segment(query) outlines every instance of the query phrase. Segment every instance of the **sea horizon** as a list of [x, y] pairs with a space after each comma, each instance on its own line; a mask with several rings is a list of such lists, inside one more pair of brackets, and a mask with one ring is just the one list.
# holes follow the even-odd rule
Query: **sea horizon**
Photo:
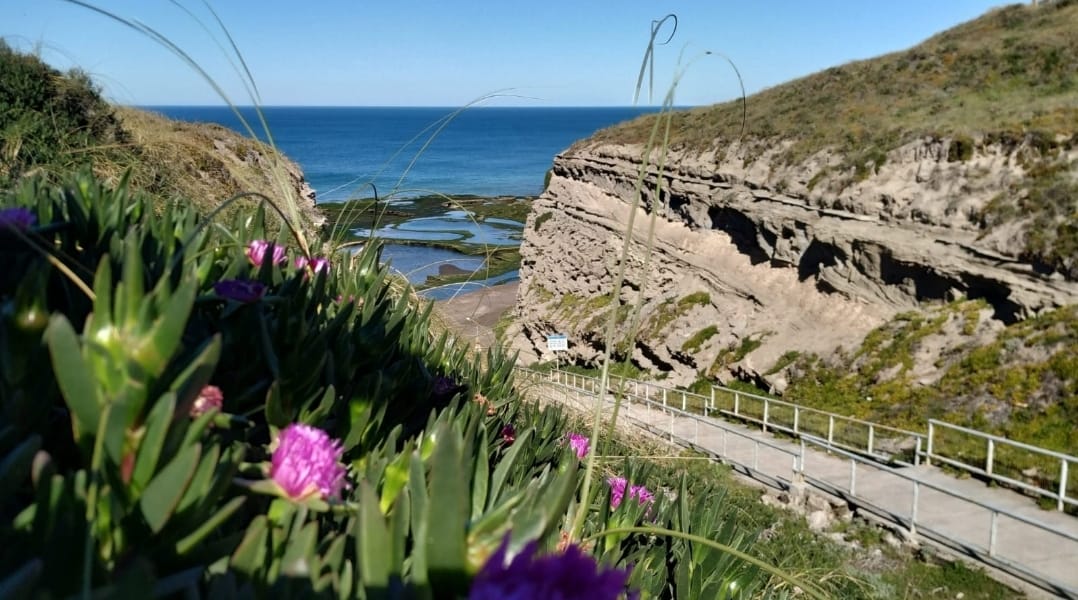
[[[470, 194], [482, 196], [535, 196], [542, 192], [545, 175], [556, 155], [598, 130], [660, 109], [648, 107], [584, 107], [488, 106], [462, 107], [290, 106], [259, 106], [277, 147], [298, 164], [316, 193], [317, 202], [336, 202], [373, 195], [372, 184], [380, 197], [404, 198], [430, 194]], [[235, 113], [239, 111], [261, 139], [266, 140], [254, 106], [208, 105], [204, 106], [158, 105], [140, 107], [181, 121], [217, 123], [245, 135], [247, 131]]]

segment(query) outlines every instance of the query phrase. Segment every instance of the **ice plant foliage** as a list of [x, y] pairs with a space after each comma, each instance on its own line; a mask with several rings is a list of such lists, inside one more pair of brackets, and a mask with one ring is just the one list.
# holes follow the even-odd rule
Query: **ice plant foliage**
[[23, 207], [11, 207], [13, 208], [0, 209], [0, 230], [11, 227], [15, 229], [24, 230], [29, 228], [36, 224], [36, 217], [34, 213], [28, 209]]
[[346, 470], [341, 461], [343, 451], [339, 440], [332, 439], [324, 430], [302, 424], [292, 424], [281, 430], [276, 441], [276, 446], [272, 453], [270, 476], [288, 497], [298, 500], [315, 495], [323, 499], [338, 499], [342, 490], [346, 487]]
[[223, 280], [214, 284], [213, 287], [216, 294], [223, 298], [245, 303], [255, 302], [262, 298], [266, 288], [264, 284], [256, 281], [234, 279], [230, 280]]
[[507, 558], [508, 536], [495, 553], [489, 558], [473, 581], [468, 598], [474, 600], [612, 600], [637, 597], [625, 590], [630, 573], [628, 569], [604, 568], [596, 563], [595, 559], [575, 545], [568, 545], [563, 552], [547, 556], [536, 556], [537, 542], [530, 542], [515, 557]]
[[201, 390], [198, 396], [192, 406], [189, 413], [192, 418], [196, 418], [212, 410], [221, 410], [223, 403], [223, 395], [221, 391], [218, 387], [211, 385], [206, 385]]
[[588, 437], [575, 433], [569, 433], [567, 437], [569, 445], [574, 451], [579, 459], [583, 459], [588, 454], [590, 447], [590, 441]]
[[275, 264], [282, 264], [287, 260], [285, 248], [264, 240], [254, 240], [249, 243], [246, 254], [250, 262], [256, 267], [261, 267], [263, 263], [267, 258], [267, 252], [270, 252], [269, 258]]
[[608, 478], [607, 482], [611, 489], [611, 508], [615, 509], [622, 503], [627, 491], [629, 499], [636, 499], [639, 504], [647, 504], [649, 505], [654, 503], [654, 496], [644, 485], [636, 485], [628, 486], [627, 480], [623, 477], [615, 477]]

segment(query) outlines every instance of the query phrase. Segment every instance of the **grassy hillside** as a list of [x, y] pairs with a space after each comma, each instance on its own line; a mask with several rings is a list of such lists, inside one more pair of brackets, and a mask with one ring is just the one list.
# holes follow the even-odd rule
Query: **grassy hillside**
[[[36, 57], [14, 51], [0, 40], [0, 131], [0, 190], [14, 188], [21, 179], [37, 176], [56, 183], [79, 169], [90, 169], [97, 176], [114, 183], [127, 174], [130, 188], [147, 194], [159, 202], [183, 201], [207, 214], [228, 199], [243, 192], [258, 191], [283, 207], [288, 195], [300, 202], [302, 225], [311, 233], [319, 217], [311, 204], [296, 198], [301, 172], [281, 154], [266, 145], [216, 125], [180, 123], [155, 114], [130, 108], [114, 107], [104, 100], [90, 78], [77, 69], [64, 74], [50, 67]], [[225, 211], [227, 218], [243, 208], [238, 203]], [[280, 221], [271, 214], [271, 230], [280, 227]]]
[[[750, 144], [771, 144], [781, 140], [787, 146], [778, 160], [794, 165], [827, 148], [840, 154], [846, 186], [860, 180], [885, 163], [889, 151], [917, 139], [948, 139], [948, 161], [965, 161], [987, 145], [1000, 145], [1015, 156], [1028, 175], [1014, 183], [983, 210], [979, 222], [985, 234], [1017, 221], [1022, 225], [1007, 233], [1021, 240], [1019, 257], [1044, 273], [1057, 273], [1078, 281], [1078, 164], [1062, 151], [1078, 148], [1078, 34], [1078, 1], [1068, 0], [1029, 5], [1017, 5], [996, 9], [977, 19], [944, 32], [908, 50], [832, 68], [758, 93], [746, 99], [745, 137]], [[743, 105], [740, 100], [673, 114], [671, 146], [688, 151], [724, 148], [738, 139], [743, 127]], [[646, 143], [655, 117], [645, 117], [605, 130], [576, 148], [598, 143]], [[818, 166], [813, 180], [827, 173], [828, 167]]]
[[[1051, 145], [1062, 135], [1073, 145], [1078, 122], [1078, 22], [1078, 2], [1070, 1], [1038, 6], [1016, 5], [1002, 8], [937, 35], [908, 50], [836, 67], [757, 93], [747, 99], [747, 136], [754, 138], [781, 138], [795, 141], [788, 151], [787, 160], [795, 161], [827, 147], [853, 153], [876, 147], [884, 151], [924, 135], [1012, 137], [1035, 135], [1040, 144]], [[672, 145], [679, 147], [703, 149], [735, 141], [742, 129], [742, 104], [740, 100], [676, 113], [673, 122]], [[651, 117], [643, 117], [598, 133], [591, 142], [645, 142], [651, 130]]]

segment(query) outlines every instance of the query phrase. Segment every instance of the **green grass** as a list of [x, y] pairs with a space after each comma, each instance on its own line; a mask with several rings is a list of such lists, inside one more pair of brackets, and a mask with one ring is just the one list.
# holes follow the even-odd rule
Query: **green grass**
[[686, 352], [697, 352], [703, 344], [709, 339], [718, 333], [718, 328], [712, 324], [698, 331], [683, 344], [681, 349]]

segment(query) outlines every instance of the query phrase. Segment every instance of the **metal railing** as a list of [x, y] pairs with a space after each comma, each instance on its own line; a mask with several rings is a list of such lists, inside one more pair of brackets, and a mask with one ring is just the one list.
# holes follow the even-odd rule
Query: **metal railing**
[[[1067, 493], [1070, 474], [1078, 464], [1078, 457], [1037, 447], [998, 436], [932, 419], [928, 423], [927, 449], [924, 455], [925, 462], [930, 464], [934, 460], [1031, 493], [1036, 495], [1056, 499], [1056, 510], [1063, 511], [1066, 506], [1078, 507], [1078, 499]], [[1038, 469], [1042, 466], [1058, 467], [1054, 481], [1047, 477], [1055, 489], [1046, 489], [1013, 476], [1016, 470], [1020, 476], [1022, 469]], [[940, 452], [940, 445], [948, 442], [949, 436], [950, 445], [959, 446], [948, 456]], [[955, 433], [963, 439], [956, 443], [954, 439]], [[969, 459], [965, 462], [953, 457], [957, 456]], [[963, 442], [971, 439], [975, 442], [971, 445]]]
[[[926, 435], [799, 405], [794, 403], [719, 386], [712, 386], [710, 396], [610, 375], [610, 391], [631, 391], [634, 395], [660, 401], [665, 406], [679, 406], [683, 412], [694, 412], [707, 417], [719, 415], [759, 425], [763, 431], [780, 432], [797, 437], [804, 434], [817, 436], [827, 440], [834, 447], [864, 454], [885, 462], [906, 465], [918, 463]], [[551, 371], [551, 378], [593, 393], [599, 389], [599, 378], [561, 371]]]
[[[1078, 506], [1078, 489], [1078, 457], [1007, 439], [1002, 437], [936, 420], [929, 420], [926, 434], [884, 425], [720, 386], [712, 386], [710, 396], [651, 383], [610, 375], [610, 392], [625, 392], [655, 400], [665, 406], [680, 406], [683, 412], [695, 412], [706, 417], [716, 415], [759, 425], [762, 430], [783, 433], [796, 437], [811, 435], [828, 441], [829, 447], [855, 452], [887, 464], [916, 466], [923, 460], [934, 460], [954, 468], [1037, 496], [1055, 499], [1055, 508], [1059, 511]], [[599, 378], [556, 370], [550, 372], [549, 378], [596, 394]], [[969, 452], [969, 444], [942, 443], [938, 432], [942, 429], [978, 439], [986, 453]], [[1010, 454], [1005, 461], [998, 460], [1001, 449], [1023, 452], [1025, 456]], [[1047, 475], [1040, 474], [1040, 467], [1059, 466]], [[1037, 469], [1033, 476], [1022, 474], [1021, 469]], [[1004, 473], [998, 472], [1001, 464], [1012, 468]]]
[[[1028, 548], [1000, 542], [1001, 536], [1011, 537], [1018, 526], [1029, 529], [1042, 538], [1038, 546], [1060, 552], [1060, 543], [1073, 546], [1073, 553], [1078, 553], [1078, 533], [1020, 514], [1015, 509], [972, 498], [968, 492], [929, 482], [899, 468], [893, 468], [859, 452], [839, 448], [833, 441], [801, 431], [795, 449], [751, 435], [724, 423], [683, 409], [670, 402], [669, 392], [652, 396], [622, 389], [626, 407], [640, 405], [649, 411], [660, 411], [670, 416], [659, 424], [634, 417], [626, 410], [620, 417], [673, 443], [709, 453], [750, 472], [758, 479], [781, 489], [804, 483], [828, 493], [846, 498], [851, 503], [892, 521], [908, 530], [911, 536], [919, 535], [1021, 577], [1058, 595], [1078, 599], [1078, 586], [1060, 582], [1058, 575], [1041, 572], [1022, 562]], [[563, 398], [586, 412], [591, 409], [599, 388], [595, 379], [573, 374], [568, 379], [519, 368], [520, 372], [531, 381], [552, 386], [563, 391]], [[970, 536], [946, 527], [952, 519], [925, 517], [925, 512], [939, 504], [939, 495], [950, 497], [965, 504], [964, 514], [983, 513], [984, 521]], [[858, 486], [858, 472], [864, 477], [881, 473], [909, 483], [909, 501], [902, 505], [901, 495], [890, 494], [878, 499], [869, 498]], [[837, 477], [805, 467], [809, 448], [817, 448], [832, 460], [838, 457], [849, 461], [848, 476]], [[761, 471], [760, 462], [761, 449], [779, 453], [790, 460], [789, 476]], [[735, 459], [728, 450], [728, 442], [732, 438], [752, 443], [751, 458]], [[701, 427], [721, 431], [719, 448], [700, 446]], [[691, 422], [692, 434], [678, 432], [687, 421]], [[936, 460], [942, 459], [930, 449], [923, 456]], [[611, 394], [606, 401], [611, 405], [615, 400]]]

